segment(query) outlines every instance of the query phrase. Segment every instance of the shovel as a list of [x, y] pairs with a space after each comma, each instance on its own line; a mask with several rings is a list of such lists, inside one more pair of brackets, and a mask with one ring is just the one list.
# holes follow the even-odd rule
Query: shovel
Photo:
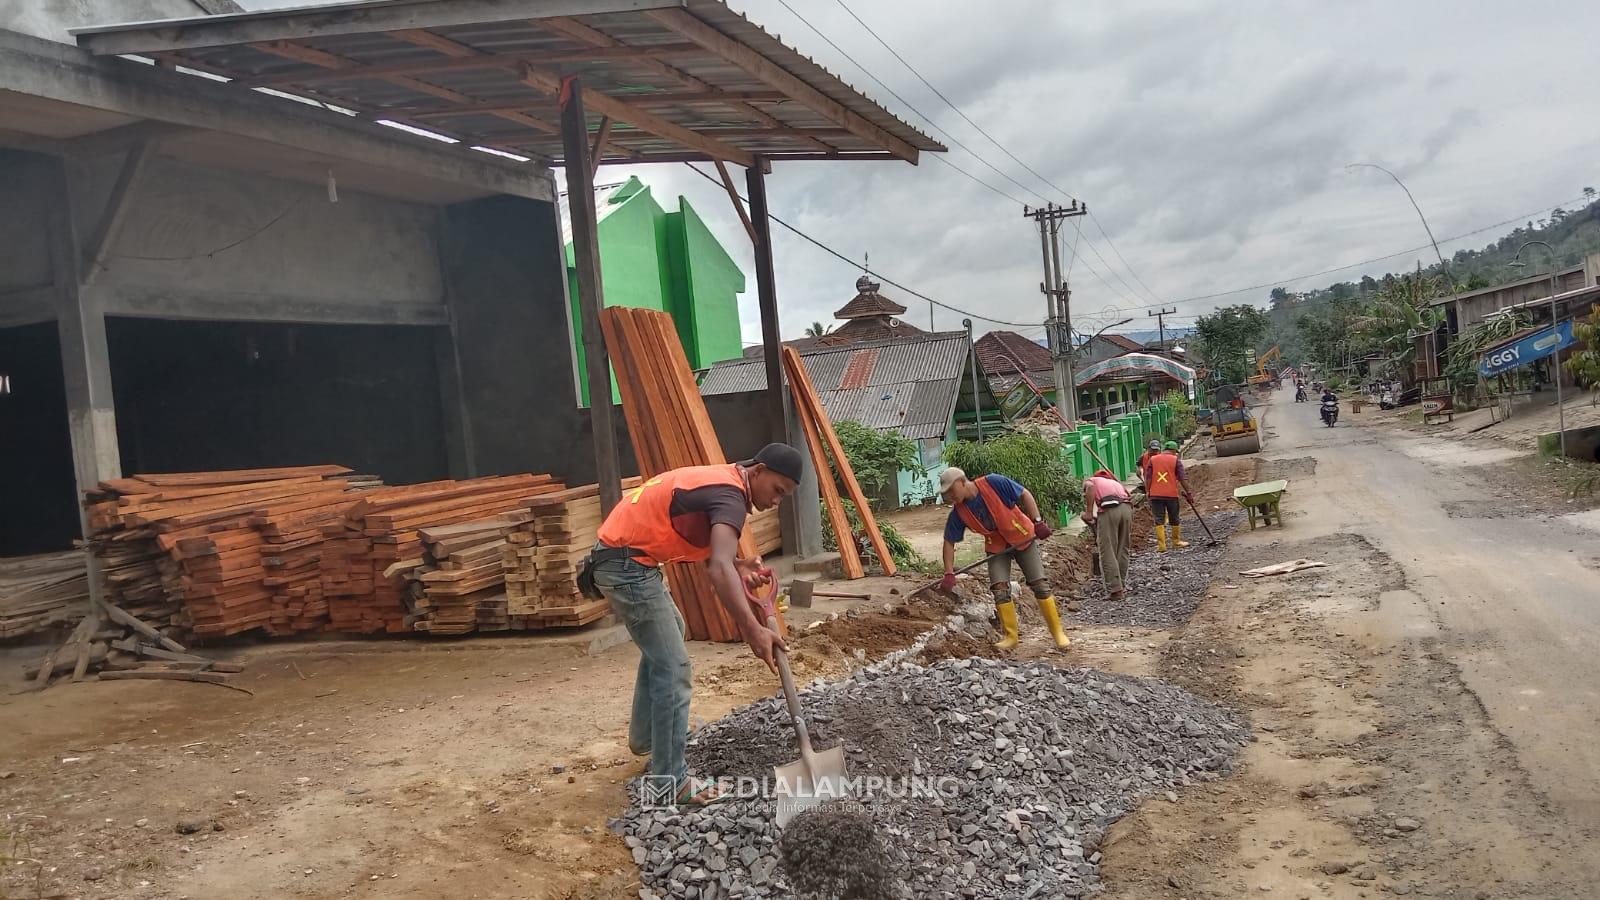
[[[782, 828], [799, 813], [826, 802], [846, 798], [848, 789], [845, 760], [842, 746], [820, 751], [814, 751], [785, 650], [776, 649], [775, 656], [788, 711], [797, 735], [800, 751], [799, 759], [773, 769], [773, 789], [777, 825]], [[765, 596], [757, 597], [746, 588], [747, 597], [758, 616], [776, 633], [778, 626], [774, 604], [777, 584], [769, 582]]]
[[1188, 502], [1193, 512], [1208, 536], [1208, 546], [1213, 547], [1219, 546], [1221, 542], [1216, 538], [1206, 522], [1203, 515], [1199, 511], [1190, 495], [1184, 494], [1185, 498]]

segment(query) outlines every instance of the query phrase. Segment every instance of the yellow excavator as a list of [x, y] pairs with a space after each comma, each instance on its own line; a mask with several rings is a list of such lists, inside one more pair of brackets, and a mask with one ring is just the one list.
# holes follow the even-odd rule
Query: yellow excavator
[[1277, 371], [1270, 368], [1271, 364], [1281, 362], [1282, 354], [1279, 345], [1274, 345], [1256, 358], [1257, 372], [1247, 378], [1247, 382], [1256, 390], [1263, 393], [1272, 391], [1278, 379]]
[[1212, 417], [1211, 433], [1216, 454], [1219, 458], [1259, 452], [1262, 447], [1257, 421], [1244, 399], [1239, 388], [1227, 385], [1217, 388], [1215, 394], [1217, 407]]

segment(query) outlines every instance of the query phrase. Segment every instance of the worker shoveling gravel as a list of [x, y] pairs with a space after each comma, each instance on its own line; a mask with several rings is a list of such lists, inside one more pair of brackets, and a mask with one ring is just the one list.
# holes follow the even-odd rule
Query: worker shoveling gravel
[[[902, 896], [958, 898], [1077, 897], [1096, 883], [1099, 857], [1093, 848], [1106, 827], [1144, 796], [1230, 770], [1234, 755], [1250, 736], [1235, 715], [1165, 683], [1095, 671], [982, 659], [959, 659], [926, 667], [908, 664], [868, 668], [841, 682], [815, 684], [802, 693], [818, 742], [843, 744], [858, 803], [876, 820], [883, 864]], [[625, 838], [641, 871], [644, 898], [790, 897], [797, 886], [780, 863], [779, 838], [769, 805], [746, 781], [738, 799], [702, 810], [633, 807], [612, 824]], [[794, 755], [793, 736], [782, 703], [767, 700], [741, 708], [696, 733], [688, 751], [691, 768], [725, 778], [758, 780]], [[861, 874], [847, 858], [838, 871], [813, 873], [821, 879]], [[839, 820], [840, 828], [860, 829], [860, 819]], [[835, 817], [839, 812], [824, 806], [812, 814]], [[813, 866], [829, 854], [805, 853]]]

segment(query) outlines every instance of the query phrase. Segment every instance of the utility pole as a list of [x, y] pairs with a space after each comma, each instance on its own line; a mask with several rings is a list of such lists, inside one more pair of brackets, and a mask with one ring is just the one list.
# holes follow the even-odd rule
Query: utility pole
[[1147, 313], [1147, 317], [1156, 317], [1158, 320], [1158, 346], [1165, 352], [1164, 319], [1165, 315], [1176, 314], [1176, 308], [1167, 308]]
[[1069, 207], [1049, 202], [1045, 208], [1024, 207], [1024, 216], [1035, 220], [1039, 228], [1045, 275], [1041, 288], [1047, 299], [1047, 339], [1054, 365], [1057, 407], [1063, 419], [1075, 428], [1079, 418], [1075, 381], [1070, 306], [1070, 292], [1060, 266], [1059, 231], [1061, 222], [1066, 219], [1087, 214], [1087, 206], [1074, 200]]

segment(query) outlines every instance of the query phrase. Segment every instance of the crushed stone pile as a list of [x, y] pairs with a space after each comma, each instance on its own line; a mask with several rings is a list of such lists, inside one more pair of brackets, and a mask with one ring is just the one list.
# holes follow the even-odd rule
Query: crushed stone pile
[[[1166, 683], [1096, 671], [986, 659], [956, 659], [925, 666], [902, 662], [863, 669], [844, 681], [813, 684], [801, 694], [817, 747], [844, 746], [850, 777], [871, 793], [854, 797], [872, 815], [900, 896], [923, 898], [1077, 897], [1099, 889], [1097, 843], [1106, 828], [1145, 796], [1226, 773], [1250, 732], [1236, 715]], [[632, 807], [611, 825], [623, 836], [640, 868], [643, 898], [761, 898], [797, 895], [784, 868], [770, 802], [757, 795], [699, 810]], [[761, 779], [799, 755], [781, 697], [737, 709], [696, 733], [689, 747], [690, 766], [706, 776]]]
[[889, 854], [878, 833], [877, 824], [870, 811], [848, 801], [829, 802], [797, 815], [784, 829], [778, 845], [782, 864], [796, 900], [893, 900], [900, 895], [897, 871], [891, 867]]
[[[1155, 550], [1153, 539], [1147, 547], [1136, 547], [1131, 562], [1128, 592], [1122, 601], [1111, 602], [1102, 580], [1097, 575], [1083, 585], [1081, 607], [1069, 618], [1083, 624], [1106, 625], [1130, 625], [1155, 628], [1168, 628], [1188, 622], [1209, 588], [1212, 576], [1220, 564], [1226, 551], [1226, 546], [1209, 547], [1206, 533], [1192, 516], [1182, 521], [1184, 537], [1191, 543], [1188, 548], [1161, 553]], [[1224, 510], [1207, 514], [1206, 521], [1219, 541], [1225, 541], [1246, 518], [1242, 510]]]

